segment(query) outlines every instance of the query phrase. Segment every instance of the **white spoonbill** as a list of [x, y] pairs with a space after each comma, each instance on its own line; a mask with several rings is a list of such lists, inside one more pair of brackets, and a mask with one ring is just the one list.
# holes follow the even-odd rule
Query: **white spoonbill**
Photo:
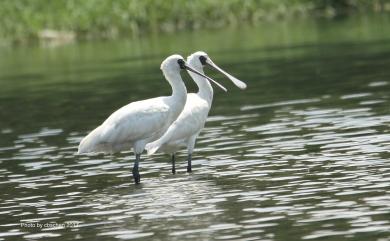
[[[191, 93], [187, 95], [187, 101], [183, 110], [177, 119], [159, 139], [146, 145], [146, 149], [150, 155], [158, 151], [170, 154], [172, 155], [172, 173], [175, 173], [175, 154], [182, 146], [187, 147], [188, 155], [187, 173], [192, 171], [191, 165], [192, 155], [197, 137], [204, 126], [212, 103], [213, 95], [213, 89], [208, 80], [202, 77], [189, 72], [190, 76], [194, 79], [198, 87], [198, 93]], [[246, 84], [227, 73], [220, 68], [215, 64], [213, 62], [205, 52], [199, 51], [187, 57], [187, 63], [199, 72], [203, 73], [203, 66], [207, 65], [220, 72], [230, 79], [236, 86], [242, 89], [246, 89]]]
[[183, 109], [186, 102], [187, 96], [186, 88], [180, 75], [181, 69], [186, 69], [209, 79], [209, 78], [188, 66], [180, 55], [171, 55], [162, 62], [161, 67], [162, 72], [172, 88], [172, 96], [158, 97], [140, 101], [133, 102], [119, 109], [110, 115], [104, 122], [85, 137], [80, 143], [78, 150], [78, 154], [93, 152], [108, 152], [110, 153], [133, 149], [136, 158], [132, 172], [136, 184], [140, 183], [140, 176], [138, 168], [141, 154], [146, 144], [159, 138], [177, 118]]

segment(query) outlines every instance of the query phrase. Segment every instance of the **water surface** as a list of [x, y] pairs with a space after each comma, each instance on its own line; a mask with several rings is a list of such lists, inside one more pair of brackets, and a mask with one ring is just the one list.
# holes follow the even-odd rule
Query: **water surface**
[[[24, 47], [0, 50], [0, 186], [0, 240], [124, 240], [128, 239], [177, 240], [387, 240], [390, 235], [390, 128], [390, 37], [388, 16], [372, 18], [365, 17], [335, 22], [308, 22], [269, 24], [236, 30], [186, 33], [169, 36], [155, 36], [147, 39], [75, 44], [57, 47]], [[159, 71], [160, 62], [171, 53], [185, 54], [204, 49], [217, 64], [248, 83], [248, 89], [242, 92], [210, 70], [206, 72], [230, 88], [227, 94], [215, 89], [214, 104], [207, 123], [198, 140], [193, 160], [193, 174], [186, 174], [185, 151], [178, 156], [176, 175], [171, 175], [169, 157], [164, 155], [144, 156], [141, 165], [142, 185], [134, 185], [131, 176], [133, 157], [131, 151], [113, 155], [75, 156], [79, 141], [113, 111], [131, 101], [169, 94], [171, 90]], [[184, 77], [190, 91], [195, 89], [189, 78]]]

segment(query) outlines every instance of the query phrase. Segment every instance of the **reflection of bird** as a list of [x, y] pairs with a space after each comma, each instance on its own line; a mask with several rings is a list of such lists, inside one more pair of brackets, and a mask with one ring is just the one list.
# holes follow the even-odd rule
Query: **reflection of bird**
[[[213, 89], [209, 82], [205, 78], [189, 73], [196, 83], [199, 90], [197, 93], [191, 93], [187, 95], [187, 101], [183, 111], [178, 118], [169, 128], [160, 139], [146, 145], [148, 156], [158, 151], [171, 154], [172, 156], [172, 173], [175, 173], [175, 154], [178, 149], [183, 146], [187, 147], [188, 155], [188, 159], [187, 172], [191, 172], [191, 159], [196, 140], [207, 119], [208, 113], [211, 107], [213, 95]], [[199, 72], [203, 73], [203, 66], [207, 65], [220, 72], [230, 79], [235, 85], [242, 89], [246, 89], [246, 84], [225, 72], [212, 62], [206, 53], [202, 52], [196, 52], [188, 57], [187, 60], [188, 64]], [[217, 83], [215, 83], [223, 89], [225, 88]]]
[[[180, 70], [185, 69], [196, 72], [198, 72], [187, 66], [183, 58], [179, 55], [172, 55], [163, 61], [161, 65], [161, 69], [165, 77], [172, 87], [172, 95], [167, 97], [159, 97], [130, 103], [111, 114], [104, 122], [85, 137], [81, 142], [78, 149], [79, 154], [91, 152], [116, 152], [133, 148], [136, 158], [132, 172], [134, 177], [135, 183], [140, 183], [140, 177], [138, 167], [141, 153], [142, 153], [146, 144], [159, 138], [168, 128], [181, 112], [186, 102], [187, 95], [186, 88], [180, 75]], [[198, 73], [206, 78], [203, 74]]]

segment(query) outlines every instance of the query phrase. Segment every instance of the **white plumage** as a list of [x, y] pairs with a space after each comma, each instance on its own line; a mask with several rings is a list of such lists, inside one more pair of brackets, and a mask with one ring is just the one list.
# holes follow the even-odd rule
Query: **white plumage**
[[185, 146], [189, 148], [189, 154], [191, 151], [191, 147], [195, 144], [195, 140], [197, 136], [203, 127], [207, 118], [211, 105], [210, 103], [196, 94], [192, 93], [187, 95], [187, 102], [184, 109], [176, 121], [172, 123], [168, 130], [161, 138], [156, 141], [146, 145], [146, 148], [148, 152], [148, 156], [158, 151], [166, 153], [172, 154], [179, 150], [180, 148]]
[[155, 140], [160, 137], [169, 126], [177, 117], [183, 108], [186, 100], [185, 96], [179, 96], [174, 94], [170, 97], [160, 97], [139, 101], [133, 102], [119, 109], [109, 116], [103, 123], [95, 129], [80, 142], [78, 154], [93, 152], [106, 152], [110, 153], [133, 149], [135, 153], [142, 153], [145, 145], [149, 142]]

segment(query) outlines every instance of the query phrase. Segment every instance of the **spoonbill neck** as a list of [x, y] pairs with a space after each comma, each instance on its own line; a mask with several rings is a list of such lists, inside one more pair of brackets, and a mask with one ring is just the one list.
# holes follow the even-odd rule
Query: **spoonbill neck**
[[[205, 78], [200, 76], [193, 73], [189, 73], [192, 78], [195, 82], [198, 88], [198, 90], [197, 95], [204, 99], [209, 103], [211, 103], [213, 98], [213, 89], [209, 81]], [[205, 74], [204, 73], [203, 69], [199, 69], [197, 68], [196, 70], [203, 74]]]
[[179, 72], [167, 71], [168, 72], [164, 72], [164, 75], [167, 80], [171, 86], [172, 90], [172, 97], [180, 101], [185, 103], [187, 94], [187, 90]]

